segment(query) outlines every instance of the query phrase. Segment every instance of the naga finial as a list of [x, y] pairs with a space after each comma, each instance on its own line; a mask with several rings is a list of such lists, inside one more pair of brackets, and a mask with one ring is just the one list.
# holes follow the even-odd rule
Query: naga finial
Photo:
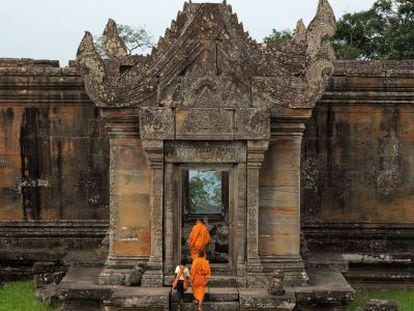
[[103, 33], [102, 39], [103, 43], [103, 47], [105, 51], [109, 57], [123, 57], [128, 55], [128, 51], [124, 42], [120, 37], [118, 33], [117, 25], [115, 21], [111, 19], [109, 19]]

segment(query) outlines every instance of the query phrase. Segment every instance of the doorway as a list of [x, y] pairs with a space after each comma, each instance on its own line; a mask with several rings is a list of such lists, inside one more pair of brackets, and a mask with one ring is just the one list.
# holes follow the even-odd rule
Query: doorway
[[233, 233], [231, 229], [233, 220], [232, 210], [233, 201], [231, 197], [232, 181], [231, 175], [232, 171], [231, 166], [211, 166], [183, 165], [180, 169], [180, 197], [179, 204], [181, 212], [180, 231], [180, 244], [181, 254], [191, 263], [191, 257], [188, 245], [188, 240], [191, 230], [197, 219], [203, 219], [209, 231], [211, 238], [211, 242], [207, 249], [207, 258], [211, 264], [214, 271], [230, 271], [233, 263], [232, 252], [232, 243]]

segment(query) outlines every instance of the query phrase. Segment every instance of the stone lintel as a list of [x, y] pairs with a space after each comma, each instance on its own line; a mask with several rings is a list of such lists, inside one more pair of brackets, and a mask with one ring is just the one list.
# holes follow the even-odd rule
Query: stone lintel
[[268, 140], [270, 135], [270, 116], [269, 109], [263, 108], [176, 108], [166, 107], [150, 108], [144, 107], [139, 109], [139, 115], [140, 131], [142, 139], [167, 140], [208, 140], [212, 141], [217, 140]]

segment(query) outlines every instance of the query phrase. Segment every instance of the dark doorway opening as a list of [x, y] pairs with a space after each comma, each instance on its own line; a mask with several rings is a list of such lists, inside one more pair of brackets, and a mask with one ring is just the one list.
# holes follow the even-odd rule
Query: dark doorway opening
[[182, 227], [181, 244], [182, 254], [191, 262], [191, 257], [188, 245], [188, 238], [191, 230], [197, 219], [204, 219], [210, 233], [211, 238], [211, 242], [207, 249], [207, 257], [211, 264], [229, 264], [229, 258], [230, 239], [229, 230], [229, 171], [209, 169], [188, 169], [183, 171], [182, 178]]

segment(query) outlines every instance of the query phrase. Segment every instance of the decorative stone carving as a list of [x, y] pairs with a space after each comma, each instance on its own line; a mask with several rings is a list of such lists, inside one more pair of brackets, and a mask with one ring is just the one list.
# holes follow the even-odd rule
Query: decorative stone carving
[[141, 285], [142, 277], [145, 271], [145, 265], [141, 263], [138, 263], [127, 276], [125, 282], [126, 286], [139, 286]]
[[169, 162], [184, 163], [215, 163], [219, 162], [224, 163], [229, 163], [246, 162], [246, 147], [245, 143], [239, 141], [229, 142], [205, 142], [201, 141], [197, 142], [176, 141], [174, 142], [166, 142], [165, 149], [165, 161]]
[[177, 109], [176, 114], [176, 124], [177, 138], [180, 139], [192, 138], [201, 139], [223, 139], [234, 138], [234, 126], [233, 111], [220, 109]]
[[270, 139], [270, 113], [268, 109], [248, 108], [242, 108], [237, 110], [236, 115], [236, 139]]
[[109, 107], [137, 106], [146, 107], [153, 107], [159, 104], [189, 107], [247, 107], [251, 106], [267, 108], [279, 106], [292, 107], [313, 107], [314, 103], [322, 94], [327, 79], [332, 72], [334, 55], [329, 39], [335, 34], [335, 20], [333, 12], [327, 0], [320, 0], [316, 16], [307, 28], [299, 20], [295, 37], [288, 42], [276, 45], [269, 44], [265, 46], [257, 43], [249, 37], [228, 4], [186, 3], [184, 7], [151, 54], [147, 56], [128, 56], [125, 51], [125, 47], [117, 32], [115, 22], [110, 19], [104, 33], [104, 46], [110, 60], [104, 62], [97, 53], [90, 33], [87, 32], [78, 49], [77, 61], [83, 72], [87, 93], [98, 106]]
[[126, 46], [123, 40], [119, 36], [117, 30], [117, 26], [114, 20], [109, 19], [103, 34], [102, 39], [103, 43], [103, 47], [108, 56], [117, 57], [124, 57], [128, 55]]
[[141, 138], [146, 139], [174, 139], [174, 116], [172, 110], [169, 108], [141, 108], [140, 111], [140, 134]]
[[283, 287], [284, 276], [284, 272], [280, 270], [274, 270], [269, 282], [269, 286], [268, 290], [269, 294], [274, 295], [282, 295], [286, 292], [285, 291]]

